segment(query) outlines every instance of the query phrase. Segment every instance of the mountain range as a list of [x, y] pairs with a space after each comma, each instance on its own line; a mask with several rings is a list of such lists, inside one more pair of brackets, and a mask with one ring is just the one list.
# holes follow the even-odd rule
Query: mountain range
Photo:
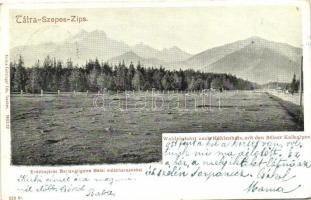
[[70, 58], [77, 64], [83, 64], [89, 59], [93, 59], [97, 58], [102, 61], [107, 61], [108, 63], [117, 64], [124, 61], [126, 64], [133, 63], [135, 64], [139, 62], [145, 66], [163, 67], [174, 70], [185, 69], [189, 69], [200, 70], [205, 72], [222, 73], [229, 73], [241, 78], [261, 84], [273, 81], [290, 82], [294, 74], [299, 75], [302, 52], [302, 48], [297, 48], [287, 44], [270, 41], [259, 37], [252, 37], [209, 49], [194, 55], [190, 54], [176, 46], [166, 49], [159, 50], [145, 44], [141, 43], [131, 46], [124, 42], [115, 40], [108, 37], [104, 31], [98, 30], [90, 32], [82, 31], [68, 38], [64, 41], [59, 43], [47, 43], [35, 45], [16, 46], [10, 50], [11, 60], [16, 60], [20, 54], [24, 59], [25, 66], [32, 66], [38, 59], [42, 60], [48, 55], [64, 61]]

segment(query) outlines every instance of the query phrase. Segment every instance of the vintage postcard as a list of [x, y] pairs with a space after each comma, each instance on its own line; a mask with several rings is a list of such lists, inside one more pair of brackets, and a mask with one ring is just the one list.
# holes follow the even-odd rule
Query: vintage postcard
[[166, 1], [137, 1], [87, 3], [83, 2], [60, 3], [4, 3], [0, 5], [1, 35], [1, 85], [1, 198], [5, 200], [64, 199], [254, 199], [310, 198], [311, 161], [310, 106], [311, 88], [310, 71], [310, 5], [308, 1], [301, 0], [267, 2], [263, 1], [189, 1], [180, 2]]

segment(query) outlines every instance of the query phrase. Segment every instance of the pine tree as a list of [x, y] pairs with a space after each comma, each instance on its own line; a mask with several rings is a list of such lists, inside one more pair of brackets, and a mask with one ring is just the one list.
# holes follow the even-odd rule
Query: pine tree
[[40, 68], [37, 66], [36, 66], [32, 68], [28, 71], [28, 78], [29, 76], [26, 86], [26, 91], [32, 93], [39, 93], [41, 89], [40, 82]]
[[292, 94], [298, 91], [297, 85], [296, 74], [294, 74], [293, 77], [290, 88], [291, 90], [291, 92]]
[[16, 88], [16, 84], [15, 86], [16, 82], [15, 78], [16, 70], [16, 65], [15, 61], [13, 64], [11, 61], [10, 66], [10, 88], [11, 92], [15, 92], [17, 91]]
[[223, 82], [220, 77], [217, 77], [213, 79], [211, 83], [211, 88], [215, 89], [222, 90], [223, 86]]
[[172, 85], [173, 81], [172, 78], [168, 72], [166, 72], [161, 81], [162, 86], [164, 90], [169, 90], [173, 89]]
[[19, 92], [20, 91], [22, 90], [25, 91], [25, 88], [27, 80], [27, 74], [26, 70], [24, 66], [24, 62], [22, 57], [20, 56], [17, 63], [14, 78], [14, 90]]
[[144, 83], [144, 81], [143, 74], [137, 69], [135, 72], [134, 76], [132, 80], [132, 84], [134, 89], [137, 90], [139, 90], [143, 89]]
[[173, 82], [172, 86], [174, 90], [181, 90], [183, 85], [182, 78], [175, 70], [173, 73]]

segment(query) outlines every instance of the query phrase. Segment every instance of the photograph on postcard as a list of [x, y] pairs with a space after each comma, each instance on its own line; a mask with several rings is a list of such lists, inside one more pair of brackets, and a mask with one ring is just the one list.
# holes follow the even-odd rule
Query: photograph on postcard
[[160, 162], [162, 158], [162, 133], [169, 133], [222, 132], [304, 132], [303, 87], [302, 15], [299, 7], [287, 5], [261, 5], [253, 6], [167, 7], [116, 7], [77, 9], [20, 9], [10, 10], [9, 16], [11, 115], [11, 165], [50, 165], [144, 163]]

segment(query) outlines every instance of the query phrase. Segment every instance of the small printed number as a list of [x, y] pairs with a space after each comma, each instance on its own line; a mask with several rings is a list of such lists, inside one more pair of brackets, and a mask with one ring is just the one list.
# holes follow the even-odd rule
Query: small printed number
[[11, 196], [10, 195], [9, 200], [22, 200], [22, 197], [20, 196]]

